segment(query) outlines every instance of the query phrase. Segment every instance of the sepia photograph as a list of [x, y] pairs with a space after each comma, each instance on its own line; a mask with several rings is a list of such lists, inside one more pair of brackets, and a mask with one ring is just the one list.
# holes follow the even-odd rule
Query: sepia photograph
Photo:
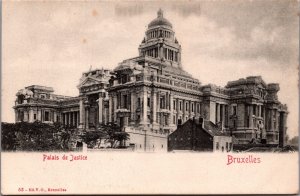
[[[2, 1], [1, 128], [1, 194], [168, 194], [299, 194], [299, 149], [299, 2], [295, 0], [250, 1], [238, 0], [212, 1], [206, 0], [176, 1]], [[213, 188], [218, 177], [220, 185], [217, 189]], [[247, 177], [251, 182], [240, 180]], [[183, 182], [189, 178], [192, 182]]]

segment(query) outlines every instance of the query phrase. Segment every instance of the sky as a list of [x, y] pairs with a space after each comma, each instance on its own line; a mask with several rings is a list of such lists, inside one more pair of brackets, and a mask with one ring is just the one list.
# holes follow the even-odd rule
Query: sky
[[227, 82], [250, 76], [261, 76], [266, 83], [279, 83], [280, 89], [278, 96], [280, 101], [287, 104], [289, 109], [288, 124], [288, 135], [292, 137], [298, 134], [298, 111], [299, 107], [298, 74], [299, 33], [298, 2], [286, 0], [260, 1], [256, 0], [248, 1], [188, 1], [86, 1], [27, 1], [20, 2], [4, 1], [2, 8], [2, 64], [1, 117], [3, 122], [14, 122], [14, 114], [13, 107], [17, 91], [27, 86], [35, 84], [53, 87], [56, 94], [76, 96], [80, 93], [76, 87], [83, 72], [98, 68], [114, 69], [122, 60], [138, 56], [138, 47], [144, 37], [147, 26], [157, 15], [158, 8], [163, 9], [164, 15], [173, 25], [176, 37], [182, 47], [182, 60], [183, 68], [190, 73], [204, 85], [210, 83], [225, 86]]

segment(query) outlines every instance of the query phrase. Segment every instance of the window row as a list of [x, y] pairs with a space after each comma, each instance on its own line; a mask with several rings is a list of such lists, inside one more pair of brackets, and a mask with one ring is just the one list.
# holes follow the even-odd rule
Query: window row
[[164, 48], [164, 57], [165, 59], [173, 61], [178, 62], [178, 52], [172, 50], [167, 48]]
[[146, 56], [144, 55], [149, 56], [156, 58], [158, 57], [158, 48], [155, 48], [147, 50], [141, 53], [143, 54], [141, 55]]
[[[191, 110], [191, 112], [195, 112], [200, 113], [200, 105], [201, 104], [197, 103], [192, 102], [190, 107], [190, 103], [189, 102], [185, 102], [185, 108], [184, 110], [187, 111]], [[175, 100], [173, 100], [173, 109], [175, 110], [179, 109], [179, 111], [183, 111], [183, 102], [182, 101], [178, 101], [179, 104], [177, 108], [177, 101]]]
[[156, 30], [149, 32], [147, 35], [148, 39], [156, 38], [160, 37], [167, 38], [171, 38], [172, 35], [171, 32], [162, 30]]

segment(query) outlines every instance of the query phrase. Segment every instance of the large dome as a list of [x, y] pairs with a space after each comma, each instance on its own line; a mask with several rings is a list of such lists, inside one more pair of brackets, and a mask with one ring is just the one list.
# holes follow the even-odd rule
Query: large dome
[[171, 28], [172, 28], [172, 24], [166, 19], [163, 16], [163, 11], [160, 9], [157, 14], [158, 14], [157, 18], [153, 20], [149, 23], [148, 28], [150, 28], [156, 26], [167, 26]]

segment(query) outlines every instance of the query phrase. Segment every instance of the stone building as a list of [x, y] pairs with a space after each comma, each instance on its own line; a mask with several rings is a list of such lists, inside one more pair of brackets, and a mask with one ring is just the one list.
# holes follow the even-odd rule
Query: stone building
[[14, 108], [15, 110], [15, 121], [18, 122], [22, 121], [29, 122], [39, 121], [47, 123], [60, 122], [71, 127], [79, 127], [79, 103], [80, 97], [71, 97], [53, 94], [54, 91], [52, 87], [48, 87], [36, 85], [32, 85], [18, 91], [16, 95], [17, 97]]
[[226, 131], [236, 138], [238, 143], [245, 144], [252, 142], [274, 144], [278, 144], [280, 136], [284, 137], [287, 128], [286, 123], [287, 113], [287, 106], [280, 103], [278, 100], [277, 92], [279, 91], [279, 84], [271, 83], [273, 84], [266, 84], [260, 76], [251, 76], [246, 78], [228, 82], [225, 88], [214, 86], [216, 85], [207, 85], [202, 87], [203, 97], [202, 107], [203, 109], [202, 113], [206, 119], [208, 119], [212, 122], [219, 125]]
[[224, 132], [216, 125], [210, 121], [202, 118], [194, 119], [190, 119], [183, 124], [178, 126], [174, 132], [169, 135], [168, 140], [168, 151], [185, 150], [199, 151], [210, 152], [228, 152], [232, 151], [233, 147], [232, 137], [228, 133]]
[[277, 144], [284, 137], [286, 130], [287, 107], [279, 102], [277, 96], [279, 89], [279, 84], [267, 84], [258, 76], [253, 76], [229, 82], [225, 87], [219, 87], [213, 84], [203, 85], [184, 70], [181, 61], [181, 47], [177, 39], [172, 25], [164, 16], [162, 10], [159, 10], [156, 18], [149, 23], [145, 36], [138, 48], [139, 53], [137, 57], [124, 60], [113, 70], [99, 69], [93, 70], [83, 73], [78, 86], [79, 92], [79, 97], [68, 97], [53, 94], [53, 88], [34, 85], [21, 90], [17, 94], [17, 98], [15, 107], [16, 121], [33, 121], [38, 120], [49, 123], [59, 121], [68, 126], [73, 126], [90, 131], [95, 130], [100, 124], [114, 122], [120, 125], [131, 136], [126, 145], [134, 145], [137, 150], [155, 151], [160, 150], [167, 151], [167, 136], [177, 129], [178, 122], [183, 123], [189, 119], [202, 117], [219, 127], [224, 132], [234, 136], [237, 143], [268, 143]]

